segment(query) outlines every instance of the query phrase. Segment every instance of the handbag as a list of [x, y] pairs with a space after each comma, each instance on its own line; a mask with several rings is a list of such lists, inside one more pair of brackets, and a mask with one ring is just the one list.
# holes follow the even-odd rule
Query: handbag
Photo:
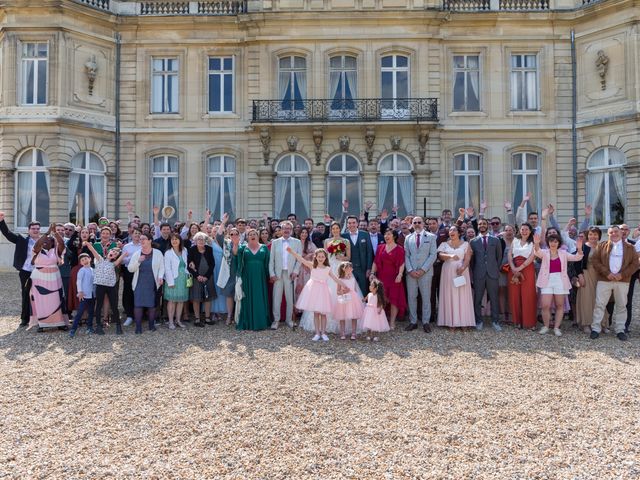
[[186, 286], [187, 288], [191, 288], [193, 285], [193, 276], [189, 273], [187, 271], [186, 278]]
[[225, 245], [223, 260], [221, 263], [220, 269], [216, 283], [219, 288], [225, 288], [229, 280], [230, 276], [230, 270], [228, 258], [230, 253]]
[[350, 302], [351, 300], [351, 295], [348, 293], [340, 295], [337, 296], [337, 302], [341, 304], [345, 304]]
[[465, 277], [461, 275], [461, 276], [454, 277], [453, 282], [454, 287], [460, 287], [466, 285], [466, 279]]

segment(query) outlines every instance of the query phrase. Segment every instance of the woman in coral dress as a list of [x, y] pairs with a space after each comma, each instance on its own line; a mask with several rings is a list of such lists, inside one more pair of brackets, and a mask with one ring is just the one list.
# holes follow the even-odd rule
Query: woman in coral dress
[[[455, 225], [449, 229], [449, 240], [438, 247], [438, 257], [443, 262], [440, 281], [438, 317], [437, 326], [456, 327], [476, 327], [473, 298], [468, 267], [472, 256], [472, 251], [468, 243], [461, 239], [461, 229]], [[456, 286], [453, 280], [461, 276], [465, 281], [458, 280], [461, 284]]]
[[375, 275], [383, 284], [387, 300], [390, 305], [390, 310], [389, 323], [392, 330], [394, 329], [397, 316], [403, 317], [407, 306], [405, 290], [403, 283], [403, 277], [405, 266], [405, 252], [403, 248], [397, 244], [398, 234], [396, 230], [387, 229], [384, 235], [385, 244], [378, 245], [372, 268], [372, 275]]

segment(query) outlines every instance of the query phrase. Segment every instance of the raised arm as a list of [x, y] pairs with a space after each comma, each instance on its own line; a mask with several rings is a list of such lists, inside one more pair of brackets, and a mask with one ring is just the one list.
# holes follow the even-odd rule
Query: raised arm
[[300, 255], [294, 251], [291, 247], [287, 247], [287, 252], [295, 257], [298, 262], [310, 269], [314, 268], [313, 267], [313, 262], [306, 260]]

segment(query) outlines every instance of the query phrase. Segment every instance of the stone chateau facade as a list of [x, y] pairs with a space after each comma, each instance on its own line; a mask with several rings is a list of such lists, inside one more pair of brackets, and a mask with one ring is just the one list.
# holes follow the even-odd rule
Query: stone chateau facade
[[[488, 204], [488, 213], [504, 216], [504, 201], [519, 203], [525, 191], [531, 191], [533, 209], [552, 202], [562, 223], [583, 210], [585, 203], [594, 204], [594, 222], [601, 225], [624, 221], [635, 226], [640, 222], [640, 120], [640, 6], [632, 0], [245, 0], [196, 1], [40, 0], [0, 0], [0, 206], [11, 228], [22, 230], [30, 220], [87, 222], [98, 215], [126, 218], [125, 201], [132, 200], [136, 212], [148, 218], [153, 204], [174, 206], [182, 219], [189, 207], [199, 219], [205, 208], [250, 217], [270, 214], [320, 218], [327, 211], [337, 215], [341, 198], [348, 198], [354, 214], [370, 199], [376, 211], [398, 205], [400, 212], [435, 213], [446, 207]], [[12, 248], [0, 239], [0, 266], [9, 266]]]

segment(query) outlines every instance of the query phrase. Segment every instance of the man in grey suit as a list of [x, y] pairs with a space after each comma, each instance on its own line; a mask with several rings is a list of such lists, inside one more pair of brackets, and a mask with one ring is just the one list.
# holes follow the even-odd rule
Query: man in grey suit
[[273, 240], [269, 260], [269, 268], [270, 280], [273, 284], [273, 290], [272, 309], [274, 321], [271, 326], [273, 330], [277, 329], [281, 318], [281, 307], [283, 291], [286, 299], [286, 324], [293, 329], [294, 324], [292, 319], [294, 306], [293, 285], [300, 269], [301, 265], [294, 256], [288, 253], [287, 247], [291, 247], [293, 251], [300, 255], [302, 254], [301, 242], [297, 239], [292, 237], [293, 225], [290, 221], [285, 221], [280, 224], [282, 231], [282, 237]]
[[429, 324], [431, 313], [431, 286], [433, 275], [433, 266], [437, 257], [436, 236], [424, 230], [424, 222], [422, 217], [413, 217], [414, 232], [407, 236], [404, 243], [405, 253], [405, 266], [407, 273], [407, 286], [410, 320], [410, 324], [404, 329], [408, 331], [415, 330], [417, 326], [417, 297], [419, 291], [422, 299], [422, 324], [425, 332], [431, 332]]
[[474, 288], [474, 308], [477, 330], [483, 330], [482, 303], [485, 289], [490, 302], [492, 322], [493, 327], [497, 332], [502, 330], [498, 322], [499, 314], [499, 278], [503, 255], [501, 240], [489, 234], [488, 223], [486, 219], [479, 219], [478, 224], [479, 235], [473, 239], [470, 243], [473, 254], [471, 262]]

